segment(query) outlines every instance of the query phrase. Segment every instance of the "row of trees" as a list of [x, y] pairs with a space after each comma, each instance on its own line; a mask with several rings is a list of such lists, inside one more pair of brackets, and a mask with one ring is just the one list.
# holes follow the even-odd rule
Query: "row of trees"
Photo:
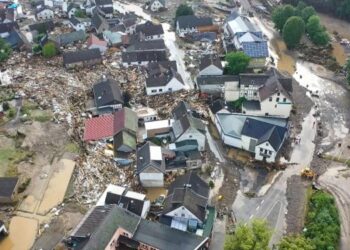
[[[350, 0], [304, 0], [306, 3], [314, 7], [319, 11], [325, 13], [331, 14], [336, 17], [344, 19], [350, 21]], [[283, 0], [283, 3], [287, 4], [291, 4], [295, 6], [298, 4], [299, 0]]]
[[[269, 242], [272, 235], [272, 232], [268, 225], [266, 221], [258, 219], [252, 221], [251, 225], [244, 225], [242, 224], [237, 227], [234, 234], [227, 237], [225, 241], [224, 250], [269, 250]], [[316, 249], [312, 242], [308, 239], [300, 235], [294, 235], [285, 237], [281, 240], [277, 247], [278, 250], [316, 250]]]
[[[322, 191], [317, 191], [312, 194], [308, 203], [308, 213], [307, 213], [304, 233], [300, 235], [290, 235], [283, 238], [274, 249], [283, 250], [333, 250], [338, 249], [340, 234], [340, 224], [338, 212], [334, 199], [330, 194]], [[265, 220], [255, 219], [248, 225], [239, 224], [234, 234], [226, 237], [224, 248], [226, 250], [266, 250], [270, 249], [268, 245], [272, 234], [272, 231]]]
[[286, 44], [288, 48], [295, 48], [299, 43], [305, 32], [307, 33], [310, 39], [315, 45], [320, 46], [324, 46], [328, 44], [330, 40], [330, 38], [325, 28], [321, 25], [320, 20], [314, 8], [310, 6], [308, 6], [303, 2], [299, 2], [296, 8], [289, 4], [280, 6], [275, 9], [272, 14], [272, 21], [274, 22], [276, 29], [280, 31]]

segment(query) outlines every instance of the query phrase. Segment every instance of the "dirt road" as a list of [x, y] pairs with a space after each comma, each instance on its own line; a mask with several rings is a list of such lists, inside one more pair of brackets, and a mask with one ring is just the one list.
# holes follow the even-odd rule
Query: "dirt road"
[[337, 206], [338, 207], [341, 220], [341, 243], [340, 250], [348, 250], [350, 245], [350, 195], [349, 191], [350, 183], [350, 169], [344, 166], [337, 164], [333, 164], [318, 180], [321, 186], [322, 186], [332, 193], [336, 200]]

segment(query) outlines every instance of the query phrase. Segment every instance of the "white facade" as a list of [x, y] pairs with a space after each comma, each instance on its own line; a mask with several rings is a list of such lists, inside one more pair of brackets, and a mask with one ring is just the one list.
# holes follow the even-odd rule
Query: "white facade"
[[244, 97], [248, 100], [259, 100], [259, 98], [258, 91], [261, 86], [253, 85], [249, 85], [243, 86], [245, 85], [241, 85], [240, 88], [240, 97]]
[[75, 25], [72, 23], [71, 24], [72, 28], [76, 31], [82, 30], [83, 31], [87, 30], [86, 29], [85, 25], [83, 24], [85, 23], [79, 23]]
[[166, 215], [175, 219], [183, 221], [187, 221], [191, 219], [193, 219], [199, 221], [200, 223], [204, 223], [192, 213], [186, 208], [183, 206], [181, 206], [174, 210], [166, 214]]
[[140, 181], [142, 186], [147, 188], [148, 187], [163, 187], [164, 185], [164, 174], [162, 173], [140, 173], [139, 175]]
[[212, 64], [213, 65], [210, 65], [199, 72], [199, 75], [211, 75], [209, 76], [218, 75], [223, 75], [223, 70]]
[[230, 82], [225, 82], [224, 91], [224, 97], [226, 102], [230, 102], [238, 100], [240, 96], [240, 92], [239, 83], [238, 81], [232, 81]]
[[275, 162], [275, 160], [277, 153], [274, 149], [270, 144], [269, 142], [265, 142], [258, 145], [256, 146], [255, 151], [255, 159], [261, 161], [266, 160], [266, 162]]
[[286, 118], [289, 117], [290, 113], [292, 109], [292, 101], [281, 93], [275, 93], [274, 95], [260, 103], [262, 112], [265, 115], [273, 116], [277, 116]]
[[74, 13], [78, 10], [77, 9], [76, 7], [72, 7], [74, 8], [70, 9], [68, 13], [67, 12], [68, 18], [70, 18], [76, 14]]
[[141, 61], [143, 62], [138, 63], [140, 62], [134, 62], [126, 63], [128, 62], [123, 62], [122, 65], [127, 68], [127, 67], [132, 66], [147, 66], [149, 62], [150, 61]]
[[177, 78], [173, 77], [165, 86], [151, 87], [147, 87], [146, 85], [146, 91], [147, 95], [154, 95], [178, 91], [183, 89], [184, 87], [183, 83], [180, 82]]
[[101, 54], [104, 54], [106, 52], [107, 48], [106, 46], [99, 45], [93, 44], [89, 46], [88, 49], [92, 49], [97, 48], [100, 50]]
[[50, 9], [43, 9], [43, 10], [39, 12], [36, 14], [37, 18], [41, 20], [50, 19], [54, 18], [54, 12]]
[[158, 11], [162, 8], [165, 8], [161, 2], [157, 0], [156, 0], [152, 2], [150, 6], [150, 10], [154, 12]]
[[222, 129], [218, 119], [216, 117], [215, 121], [216, 127], [221, 137], [222, 142], [227, 145], [237, 148], [242, 148], [242, 142], [240, 138], [238, 138], [231, 136], [225, 134]]
[[187, 34], [198, 32], [198, 29], [196, 27], [188, 28], [183, 29], [179, 27], [179, 23], [177, 21], [176, 26], [176, 32], [180, 37], [184, 37]]
[[190, 128], [181, 135], [175, 142], [180, 142], [186, 140], [192, 139], [196, 139], [198, 143], [198, 149], [199, 151], [203, 151], [205, 150], [205, 146], [206, 136], [202, 133], [195, 129], [190, 127]]

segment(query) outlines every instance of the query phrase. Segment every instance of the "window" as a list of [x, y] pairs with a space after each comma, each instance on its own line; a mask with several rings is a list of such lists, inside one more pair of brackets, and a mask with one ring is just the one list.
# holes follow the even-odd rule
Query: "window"
[[168, 91], [171, 92], [172, 92], [172, 88], [169, 88]]
[[283, 98], [283, 102], [287, 102], [287, 99], [285, 98]]
[[257, 96], [257, 92], [253, 92], [255, 93], [252, 95]]
[[189, 135], [189, 138], [192, 138], [192, 135]]
[[272, 155], [272, 151], [269, 151], [269, 155]]
[[276, 98], [276, 102], [279, 102], [279, 98]]
[[260, 152], [263, 152], [263, 148], [260, 148]]
[[270, 113], [265, 113], [265, 116], [268, 116], [269, 114]]
[[277, 96], [280, 96], [280, 93], [278, 91]]
[[272, 97], [270, 97], [269, 99], [270, 103], [272, 101]]
[[164, 90], [160, 89], [159, 88], [159, 92], [162, 92]]
[[154, 89], [150, 91], [153, 93], [156, 93], [158, 91]]
[[185, 217], [185, 214], [183, 213], [182, 212], [181, 217]]
[[275, 108], [277, 108], [277, 104], [275, 104]]

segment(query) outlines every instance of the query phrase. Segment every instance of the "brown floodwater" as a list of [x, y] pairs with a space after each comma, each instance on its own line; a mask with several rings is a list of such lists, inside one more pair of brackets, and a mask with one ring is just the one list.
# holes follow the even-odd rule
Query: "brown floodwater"
[[348, 57], [345, 52], [345, 50], [343, 46], [337, 42], [333, 42], [332, 44], [333, 48], [332, 53], [333, 57], [335, 57], [337, 61], [340, 65], [344, 65], [346, 62]]
[[157, 188], [147, 188], [146, 196], [151, 202], [156, 200], [159, 196], [164, 195], [166, 196], [167, 194], [167, 189], [164, 188], [164, 187], [161, 187]]
[[282, 72], [286, 72], [292, 75], [294, 74], [296, 67], [296, 62], [294, 58], [290, 55], [288, 54], [286, 45], [282, 39], [277, 37], [274, 37], [271, 41], [272, 46], [273, 44], [274, 49], [277, 54], [278, 58], [277, 62], [277, 69]]
[[11, 220], [9, 227], [9, 235], [4, 239], [0, 243], [0, 250], [27, 250], [31, 248], [35, 240], [36, 235], [38, 230], [38, 224], [37, 220], [22, 217], [18, 216], [14, 216]]

